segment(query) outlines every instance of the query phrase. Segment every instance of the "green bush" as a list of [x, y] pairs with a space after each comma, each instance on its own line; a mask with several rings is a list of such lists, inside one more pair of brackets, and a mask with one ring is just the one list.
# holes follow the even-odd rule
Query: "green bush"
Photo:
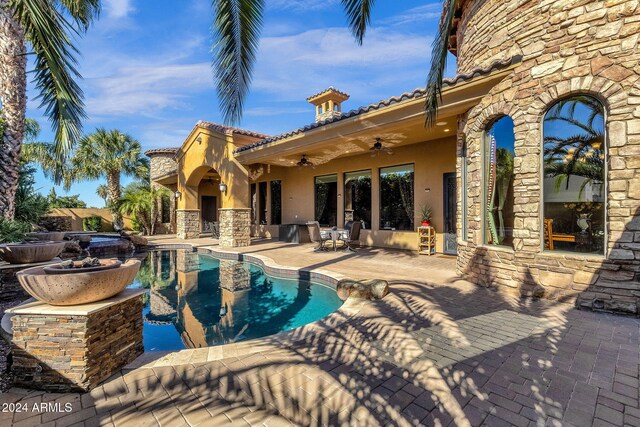
[[31, 228], [30, 224], [24, 222], [18, 221], [13, 221], [0, 218], [0, 243], [8, 243], [21, 242], [25, 241], [29, 232], [31, 232]]
[[102, 217], [98, 216], [90, 216], [83, 219], [83, 227], [84, 231], [101, 231], [102, 227]]

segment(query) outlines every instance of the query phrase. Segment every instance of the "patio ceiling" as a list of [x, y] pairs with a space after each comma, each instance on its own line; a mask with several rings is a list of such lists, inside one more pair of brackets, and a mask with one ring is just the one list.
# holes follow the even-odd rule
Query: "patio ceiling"
[[284, 166], [295, 166], [303, 153], [315, 164], [325, 163], [337, 158], [367, 153], [377, 138], [381, 138], [383, 146], [391, 148], [455, 136], [457, 129], [457, 117], [479, 103], [482, 97], [511, 71], [511, 67], [506, 67], [483, 76], [472, 78], [444, 88], [442, 95], [443, 101], [439, 109], [436, 125], [432, 128], [425, 128], [424, 96], [412, 98], [343, 120], [321, 126], [260, 146], [235, 153], [237, 160], [244, 164], [263, 163]]

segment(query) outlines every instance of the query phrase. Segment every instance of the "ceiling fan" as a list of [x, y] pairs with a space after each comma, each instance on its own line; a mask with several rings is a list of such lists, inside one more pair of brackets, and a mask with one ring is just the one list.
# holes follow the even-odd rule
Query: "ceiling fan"
[[309, 160], [307, 159], [305, 154], [303, 154], [302, 157], [298, 163], [297, 161], [297, 166], [302, 167], [308, 167], [315, 168], [315, 164]]
[[383, 146], [382, 142], [382, 138], [377, 137], [379, 138], [375, 138], [375, 142], [371, 148], [370, 149], [372, 158], [373, 157], [377, 156], [380, 152], [385, 152], [390, 155], [394, 154], [393, 153], [392, 149], [388, 147]]

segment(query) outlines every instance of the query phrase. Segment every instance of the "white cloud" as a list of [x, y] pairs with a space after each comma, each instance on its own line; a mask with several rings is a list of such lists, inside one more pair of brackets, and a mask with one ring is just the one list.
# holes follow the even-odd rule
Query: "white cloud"
[[127, 65], [114, 69], [107, 77], [89, 78], [85, 80], [87, 88], [87, 111], [90, 116], [125, 116], [133, 114], [150, 116], [154, 116], [158, 110], [167, 109], [190, 109], [186, 98], [206, 86], [212, 87], [210, 64], [206, 63], [182, 64], [173, 64], [165, 65], [150, 62], [143, 64]]
[[312, 30], [289, 36], [262, 38], [253, 89], [271, 93], [276, 99], [295, 101], [332, 85], [348, 92], [354, 97], [371, 100], [371, 93], [384, 92], [384, 86], [398, 86], [398, 83], [407, 90], [412, 89], [411, 85], [419, 85], [423, 83], [430, 54], [430, 39], [425, 36], [406, 34], [386, 28], [371, 28], [362, 47], [358, 46], [347, 28], [335, 28]]
[[430, 3], [409, 9], [399, 14], [390, 17], [381, 21], [381, 24], [397, 26], [419, 23], [419, 24], [426, 25], [428, 21], [433, 20], [440, 17], [442, 9], [442, 6], [440, 2]]
[[124, 18], [134, 11], [131, 0], [104, 0], [104, 8], [109, 18]]

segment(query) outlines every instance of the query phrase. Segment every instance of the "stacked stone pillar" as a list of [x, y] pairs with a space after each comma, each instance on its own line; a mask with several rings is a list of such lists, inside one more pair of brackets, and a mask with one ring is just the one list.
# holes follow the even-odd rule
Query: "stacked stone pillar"
[[180, 209], [176, 211], [176, 234], [179, 239], [190, 239], [199, 237], [201, 231], [200, 216], [200, 210], [196, 209], [190, 210]]
[[251, 221], [250, 214], [252, 209], [246, 208], [221, 208], [219, 212], [220, 233], [219, 242], [220, 246], [225, 247], [241, 247], [250, 245]]
[[127, 289], [115, 297], [99, 302], [74, 306], [53, 306], [39, 302], [23, 304], [6, 311], [12, 314], [13, 332], [12, 343], [14, 384], [19, 387], [39, 389], [54, 392], [88, 391], [131, 362], [144, 352], [142, 335], [143, 323], [142, 314], [143, 304], [141, 296], [144, 290]]

